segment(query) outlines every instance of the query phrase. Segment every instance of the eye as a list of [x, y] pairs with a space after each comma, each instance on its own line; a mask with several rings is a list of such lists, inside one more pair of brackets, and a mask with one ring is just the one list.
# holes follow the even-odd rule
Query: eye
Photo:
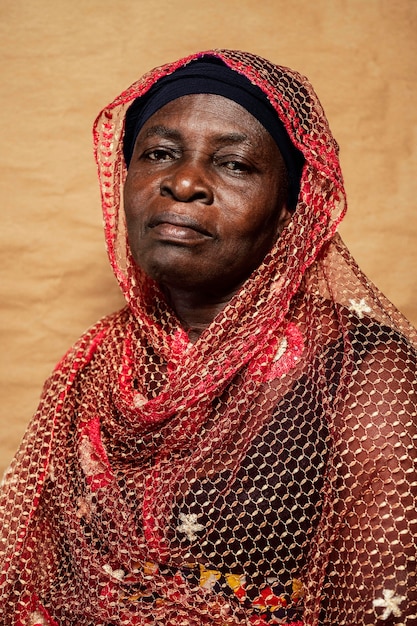
[[175, 153], [171, 150], [164, 148], [155, 148], [146, 151], [143, 156], [143, 158], [150, 161], [159, 162], [164, 162], [172, 160], [175, 158]]
[[245, 172], [249, 170], [249, 166], [241, 161], [235, 160], [230, 160], [222, 163], [222, 166], [227, 169], [232, 171], [239, 172]]
[[241, 156], [234, 154], [229, 155], [218, 155], [215, 159], [215, 164], [220, 167], [224, 169], [233, 173], [240, 174], [249, 172], [252, 168], [249, 162]]

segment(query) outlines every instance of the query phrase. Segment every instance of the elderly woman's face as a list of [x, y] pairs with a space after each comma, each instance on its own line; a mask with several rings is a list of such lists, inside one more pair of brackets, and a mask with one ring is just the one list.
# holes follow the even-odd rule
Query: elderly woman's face
[[288, 214], [285, 208], [286, 174], [281, 155], [273, 139], [257, 120], [237, 103], [216, 95], [201, 94], [184, 96], [166, 105], [153, 115], [142, 128], [137, 138], [125, 185], [124, 198], [129, 243], [134, 259], [140, 267], [163, 287], [189, 290], [202, 290], [210, 294], [226, 295], [233, 292], [262, 261], [276, 239]]

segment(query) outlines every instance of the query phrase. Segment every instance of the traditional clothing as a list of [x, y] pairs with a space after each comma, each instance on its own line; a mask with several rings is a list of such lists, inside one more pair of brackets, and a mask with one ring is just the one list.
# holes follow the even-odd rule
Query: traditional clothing
[[[336, 625], [415, 624], [417, 608], [416, 571], [416, 332], [360, 271], [335, 231], [347, 208], [336, 146], [320, 104], [309, 82], [297, 73], [247, 53], [220, 50], [197, 54], [149, 72], [102, 111], [93, 127], [109, 258], [128, 305], [125, 309], [100, 321], [69, 351], [45, 385], [41, 403], [2, 487], [0, 598], [1, 625], [117, 626], [122, 625], [199, 626]], [[126, 174], [123, 139], [126, 110], [161, 78], [202, 57], [215, 57], [257, 85], [267, 96], [304, 161], [297, 206], [291, 220], [269, 254], [193, 345], [157, 286], [137, 268], [128, 249], [121, 193]]]

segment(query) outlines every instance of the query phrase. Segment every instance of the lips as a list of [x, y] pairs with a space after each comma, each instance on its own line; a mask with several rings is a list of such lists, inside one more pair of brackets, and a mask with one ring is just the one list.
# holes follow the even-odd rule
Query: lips
[[213, 236], [199, 221], [192, 217], [186, 215], [171, 213], [163, 213], [154, 217], [149, 221], [148, 226], [153, 236], [161, 240], [174, 243], [196, 243]]

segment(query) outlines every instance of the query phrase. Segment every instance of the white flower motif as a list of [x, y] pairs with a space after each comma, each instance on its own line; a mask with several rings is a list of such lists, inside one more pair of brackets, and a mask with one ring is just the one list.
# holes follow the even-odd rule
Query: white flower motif
[[181, 532], [185, 534], [190, 541], [194, 541], [198, 538], [196, 532], [204, 530], [204, 526], [198, 523], [197, 522], [198, 514], [186, 514], [180, 513], [179, 518], [181, 520], [181, 524], [176, 528]]
[[373, 601], [373, 607], [382, 607], [385, 609], [383, 613], [380, 617], [381, 620], [386, 620], [391, 614], [396, 617], [401, 617], [401, 611], [399, 605], [406, 599], [405, 596], [395, 596], [393, 590], [385, 589], [383, 591], [383, 598], [380, 598]]
[[105, 469], [102, 463], [95, 454], [93, 446], [90, 440], [87, 436], [83, 436], [80, 443], [79, 448], [79, 454], [80, 464], [83, 471], [86, 476], [89, 477], [93, 476], [101, 471]]
[[37, 610], [35, 610], [29, 617], [29, 626], [43, 626], [43, 625], [47, 626], [47, 624], [46, 620], [42, 614]]
[[368, 305], [365, 300], [363, 298], [359, 301], [358, 301], [351, 299], [349, 300], [350, 304], [349, 310], [355, 313], [361, 319], [362, 319], [365, 313], [371, 313], [372, 310]]
[[88, 523], [91, 523], [94, 506], [93, 505], [92, 498], [91, 494], [87, 494], [85, 497], [81, 496], [77, 498], [77, 505], [76, 516], [80, 519], [84, 518]]
[[135, 408], [140, 408], [146, 404], [147, 403], [147, 399], [146, 398], [143, 394], [139, 393], [136, 393], [133, 397], [133, 404]]
[[109, 564], [105, 564], [103, 568], [104, 571], [111, 577], [117, 580], [121, 581], [123, 580], [125, 576], [125, 572], [121, 569], [117, 569], [113, 570]]
[[288, 348], [288, 342], [287, 337], [284, 336], [281, 340], [276, 353], [274, 357], [273, 361], [276, 362], [284, 355]]

